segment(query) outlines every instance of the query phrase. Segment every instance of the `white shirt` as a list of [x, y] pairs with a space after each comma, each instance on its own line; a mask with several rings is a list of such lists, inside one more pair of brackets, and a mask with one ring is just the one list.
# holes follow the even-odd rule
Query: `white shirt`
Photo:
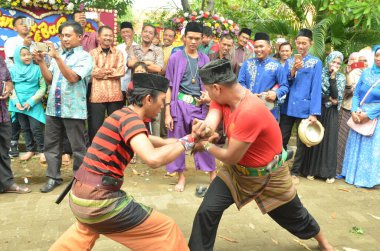
[[[125, 75], [121, 78], [121, 90], [123, 91], [127, 91], [128, 86], [131, 80], [131, 73], [132, 75], [131, 69], [129, 69], [126, 65], [126, 71]], [[115, 48], [122, 52], [125, 62], [127, 62], [128, 54], [126, 50], [126, 44], [124, 43], [120, 44]], [[137, 43], [133, 42], [132, 45], [137, 45]]]
[[13, 67], [13, 61], [9, 58], [13, 58], [15, 49], [19, 46], [23, 46], [24, 38], [23, 39], [20, 35], [16, 35], [18, 36], [8, 38], [5, 42], [4, 44], [5, 60], [6, 64], [9, 69], [12, 65]]

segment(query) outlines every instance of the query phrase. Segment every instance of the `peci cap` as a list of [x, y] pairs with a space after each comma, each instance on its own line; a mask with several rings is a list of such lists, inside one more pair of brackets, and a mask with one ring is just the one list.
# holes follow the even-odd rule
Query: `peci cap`
[[120, 26], [120, 30], [126, 28], [132, 29], [133, 31], [133, 26], [131, 22], [122, 22]]
[[254, 41], [263, 40], [270, 42], [270, 39], [268, 34], [263, 32], [257, 32], [254, 37]]
[[162, 76], [156, 74], [146, 73], [137, 73], [133, 75], [133, 88], [136, 89], [141, 88], [157, 90], [166, 93], [169, 86], [169, 80]]
[[208, 84], [212, 84], [216, 83], [227, 84], [234, 82], [236, 82], [237, 78], [235, 74], [233, 73], [230, 61], [228, 60], [223, 59], [219, 59], [211, 62], [202, 67], [199, 71], [199, 74], [203, 83], [203, 84], [207, 85]]

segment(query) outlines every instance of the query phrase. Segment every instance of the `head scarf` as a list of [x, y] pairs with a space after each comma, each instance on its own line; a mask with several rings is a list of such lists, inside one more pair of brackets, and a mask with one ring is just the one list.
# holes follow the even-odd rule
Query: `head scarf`
[[351, 53], [349, 57], [348, 62], [353, 58], [358, 58], [360, 54], [358, 52], [355, 52]]
[[[342, 63], [343, 63], [344, 57], [342, 53], [338, 51], [334, 51], [330, 53], [326, 59], [325, 65], [322, 71], [322, 94], [326, 95], [330, 95], [330, 72], [329, 67], [330, 69], [330, 64], [336, 57], [340, 58]], [[346, 83], [346, 79], [345, 75], [339, 72], [337, 72], [336, 76], [336, 80], [338, 91], [338, 110], [340, 107], [340, 105], [343, 99], [343, 93]]]
[[[378, 74], [380, 74], [380, 66], [378, 66], [374, 63], [373, 62], [372, 71], [373, 73], [377, 75]], [[374, 52], [375, 57], [376, 55], [376, 53], [380, 53], [380, 46], [376, 47], [375, 46]]]
[[10, 71], [13, 83], [24, 82], [38, 82], [39, 79], [41, 75], [40, 68], [32, 62], [28, 65], [24, 64], [21, 59], [21, 55], [20, 54], [22, 49], [27, 49], [29, 52], [29, 48], [24, 46], [20, 46], [15, 49], [14, 56], [14, 64]]

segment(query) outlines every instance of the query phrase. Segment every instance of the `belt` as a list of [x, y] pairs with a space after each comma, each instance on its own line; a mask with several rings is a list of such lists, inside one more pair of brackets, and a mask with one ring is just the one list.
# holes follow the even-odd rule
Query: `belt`
[[178, 92], [178, 100], [184, 101], [184, 102], [192, 105], [197, 106], [197, 103], [195, 99], [192, 95], [185, 94], [180, 92]]
[[123, 183], [123, 179], [121, 178], [117, 178], [107, 175], [97, 174], [93, 172], [89, 171], [87, 171], [84, 167], [80, 167], [78, 171], [77, 171], [75, 175], [75, 179], [80, 181], [85, 184], [94, 186], [95, 187], [106, 190], [114, 191], [118, 191], [122, 185]]
[[267, 166], [261, 167], [246, 167], [239, 164], [236, 165], [236, 169], [242, 174], [246, 176], [250, 176], [261, 177], [276, 171], [280, 169], [287, 158], [287, 153], [285, 149], [283, 149], [281, 154], [279, 154], [275, 155], [274, 160], [270, 162]]

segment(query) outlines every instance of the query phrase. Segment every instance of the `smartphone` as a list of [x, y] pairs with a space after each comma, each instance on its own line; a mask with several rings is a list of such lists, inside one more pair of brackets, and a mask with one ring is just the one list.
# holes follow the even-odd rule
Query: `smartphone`
[[6, 82], [4, 81], [2, 81], [2, 83], [0, 87], [0, 94], [1, 96], [5, 96], [6, 92]]
[[295, 61], [302, 61], [302, 55], [300, 54], [294, 54], [294, 57]]
[[22, 18], [22, 25], [24, 25], [28, 27], [29, 28], [34, 25], [34, 20], [30, 18]]
[[98, 15], [98, 13], [96, 12], [85, 12], [85, 16], [87, 20], [88, 19], [95, 20], [99, 18]]
[[35, 44], [37, 52], [38, 51], [43, 52], [47, 52], [49, 51], [49, 47], [48, 44], [41, 42], [36, 42]]
[[359, 68], [360, 69], [365, 68], [365, 66], [364, 62], [354, 62], [356, 63], [352, 63], [350, 66], [351, 69], [355, 69]]

